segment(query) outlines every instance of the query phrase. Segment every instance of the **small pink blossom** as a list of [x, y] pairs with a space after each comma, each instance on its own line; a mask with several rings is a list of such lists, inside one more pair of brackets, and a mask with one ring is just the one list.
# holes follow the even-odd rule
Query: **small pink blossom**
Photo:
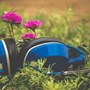
[[22, 20], [22, 18], [20, 16], [13, 12], [5, 12], [1, 17], [2, 20], [12, 24], [17, 24], [17, 25], [21, 24]]
[[27, 21], [24, 25], [24, 28], [28, 28], [34, 30], [43, 24], [41, 23], [43, 22], [36, 20], [32, 20], [30, 21], [31, 20]]
[[35, 39], [36, 37], [36, 35], [32, 33], [27, 33], [23, 35], [22, 34], [22, 39]]

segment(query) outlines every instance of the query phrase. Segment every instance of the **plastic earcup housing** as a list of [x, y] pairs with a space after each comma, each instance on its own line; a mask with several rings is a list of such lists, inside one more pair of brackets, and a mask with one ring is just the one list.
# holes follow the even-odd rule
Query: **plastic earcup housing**
[[9, 39], [0, 40], [0, 74], [3, 75], [10, 75], [14, 73], [15, 73], [18, 68], [19, 61], [18, 58], [18, 51], [15, 40], [11, 38]]

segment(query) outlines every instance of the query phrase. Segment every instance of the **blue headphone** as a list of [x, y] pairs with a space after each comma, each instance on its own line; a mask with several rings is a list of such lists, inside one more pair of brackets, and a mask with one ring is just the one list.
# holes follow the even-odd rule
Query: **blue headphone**
[[[67, 70], [70, 65], [73, 65], [73, 69], [78, 68], [80, 66], [84, 66], [85, 62], [85, 56], [83, 52], [78, 48], [72, 47], [74, 46], [67, 45], [59, 41], [58, 39], [54, 38], [46, 37], [48, 38], [40, 38], [33, 40], [32, 40], [28, 42], [21, 48], [20, 52], [18, 52], [18, 50], [15, 40], [11, 38], [9, 39], [0, 40], [0, 75], [11, 75], [15, 73], [18, 69], [19, 68], [23, 67], [23, 62], [29, 62], [29, 63], [34, 60], [35, 61], [39, 60], [37, 59], [42, 59], [47, 58], [46, 63], [45, 61], [44, 67], [46, 68], [50, 65], [54, 64], [52, 68], [53, 72], [53, 74], [57, 72], [58, 73], [59, 73], [64, 70]], [[37, 67], [30, 66], [32, 67], [39, 71], [42, 71], [36, 66]]]

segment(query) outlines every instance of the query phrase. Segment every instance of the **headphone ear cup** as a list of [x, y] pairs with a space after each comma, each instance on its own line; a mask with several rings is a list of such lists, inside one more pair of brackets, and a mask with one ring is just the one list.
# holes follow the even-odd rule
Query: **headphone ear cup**
[[[9, 39], [5, 39], [0, 41], [1, 43], [1, 44], [0, 50], [1, 49], [0, 51], [2, 51], [0, 54], [0, 57], [3, 57], [1, 58], [0, 59], [0, 63], [3, 65], [1, 65], [2, 67], [2, 72], [3, 70], [2, 74], [0, 71], [0, 74], [5, 75], [9, 75], [15, 73], [16, 71], [19, 67], [18, 68], [19, 64], [18, 55], [18, 51], [15, 40], [11, 38]], [[2, 49], [3, 47], [3, 50]]]
[[34, 46], [44, 43], [49, 42], [61, 42], [59, 40], [55, 38], [52, 38], [48, 37], [50, 38], [47, 37], [45, 38], [38, 38], [28, 42], [29, 43], [24, 44], [26, 45], [22, 47], [24, 48], [21, 48], [19, 56], [20, 56], [20, 60], [21, 64], [20, 66], [22, 66], [24, 61], [25, 56], [28, 50], [29, 49]]
[[[43, 57], [44, 59], [44, 54], [46, 58], [47, 56], [47, 59], [44, 65], [45, 69], [46, 68], [50, 65], [52, 65], [52, 70], [58, 72], [56, 71], [66, 70], [68, 66], [68, 50], [66, 46], [61, 42], [57, 39], [53, 38], [40, 38], [33, 40], [27, 43], [26, 44], [21, 50], [20, 53], [20, 59], [21, 57], [20, 61], [21, 60], [20, 62], [22, 62], [22, 66], [24, 61], [27, 62], [29, 61], [30, 62], [34, 60], [35, 61], [39, 60], [38, 59]], [[30, 51], [30, 49], [33, 49], [31, 48], [36, 48], [35, 51]], [[27, 60], [26, 58], [27, 56]], [[59, 49], [60, 48], [62, 49]]]

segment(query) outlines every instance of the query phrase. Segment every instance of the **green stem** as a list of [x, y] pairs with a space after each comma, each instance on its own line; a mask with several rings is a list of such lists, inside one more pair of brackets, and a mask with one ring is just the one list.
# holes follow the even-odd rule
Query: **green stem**
[[9, 28], [10, 37], [12, 37], [11, 32], [11, 28], [9, 27], [11, 27], [9, 23], [8, 30]]
[[36, 31], [34, 29], [33, 31], [35, 34], [36, 36]]
[[13, 24], [10, 24], [11, 31], [11, 35], [13, 39], [15, 39], [14, 34], [13, 28]]

